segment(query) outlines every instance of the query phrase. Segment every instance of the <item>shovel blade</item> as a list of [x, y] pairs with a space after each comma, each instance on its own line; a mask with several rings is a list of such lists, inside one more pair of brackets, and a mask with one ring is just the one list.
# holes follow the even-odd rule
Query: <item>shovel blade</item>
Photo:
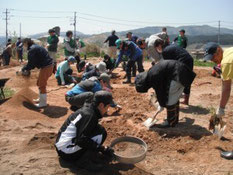
[[154, 121], [152, 118], [148, 118], [144, 123], [143, 121], [143, 125], [147, 127], [148, 128], [152, 127], [157, 121], [156, 118]]

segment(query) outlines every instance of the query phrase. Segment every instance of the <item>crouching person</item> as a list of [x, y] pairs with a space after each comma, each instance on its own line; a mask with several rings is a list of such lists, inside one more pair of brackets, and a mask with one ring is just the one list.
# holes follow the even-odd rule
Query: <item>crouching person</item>
[[73, 56], [69, 56], [67, 60], [64, 61], [59, 64], [55, 75], [56, 79], [57, 79], [58, 85], [64, 85], [73, 83], [77, 83], [77, 82], [73, 76], [72, 78], [72, 73], [73, 71], [70, 66], [70, 65], [75, 63], [76, 61], [76, 60]]
[[113, 151], [110, 147], [105, 147], [102, 145], [107, 137], [107, 133], [104, 127], [99, 124], [98, 122], [108, 110], [109, 106], [112, 102], [112, 96], [110, 92], [104, 91], [100, 91], [95, 94], [92, 103], [85, 103], [83, 107], [74, 113], [69, 116], [60, 129], [55, 144], [58, 155], [63, 159], [69, 161], [76, 164], [80, 168], [86, 169], [90, 171], [99, 171], [103, 168], [102, 164], [94, 162], [98, 153], [102, 153], [102, 154], [110, 157], [113, 155]]
[[196, 75], [193, 71], [190, 70], [187, 66], [180, 62], [175, 60], [161, 60], [150, 69], [148, 72], [142, 73], [137, 76], [135, 82], [137, 92], [147, 92], [152, 87], [155, 91], [159, 105], [157, 109], [161, 110], [165, 107], [167, 110], [167, 119], [157, 127], [173, 127], [177, 125], [179, 120], [179, 99], [185, 87], [190, 86], [193, 81]]

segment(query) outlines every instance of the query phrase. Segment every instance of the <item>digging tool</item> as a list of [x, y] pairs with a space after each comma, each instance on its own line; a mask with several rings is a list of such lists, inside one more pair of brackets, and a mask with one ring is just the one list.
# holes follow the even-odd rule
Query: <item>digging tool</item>
[[157, 121], [156, 117], [161, 111], [162, 110], [157, 110], [154, 116], [152, 117], [154, 118], [148, 118], [144, 123], [143, 121], [143, 125], [147, 127], [148, 128], [152, 127], [158, 120]]
[[218, 117], [215, 113], [214, 115], [212, 115], [209, 121], [209, 130], [213, 130], [213, 134], [217, 135], [219, 138], [220, 139], [223, 135], [224, 131], [226, 128], [226, 124], [222, 119], [222, 117]]

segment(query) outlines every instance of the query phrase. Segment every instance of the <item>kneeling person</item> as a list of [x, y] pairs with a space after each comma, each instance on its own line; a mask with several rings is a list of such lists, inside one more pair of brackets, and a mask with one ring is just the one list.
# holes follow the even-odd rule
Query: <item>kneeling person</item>
[[92, 103], [85, 103], [83, 107], [74, 113], [70, 115], [63, 125], [60, 129], [57, 137], [55, 146], [59, 156], [63, 159], [69, 161], [76, 163], [78, 167], [86, 169], [90, 171], [97, 171], [104, 167], [100, 164], [94, 163], [93, 160], [98, 152], [100, 152], [105, 155], [112, 156], [113, 150], [107, 147], [102, 146], [107, 136], [107, 133], [104, 127], [99, 124], [98, 122], [108, 110], [109, 106], [112, 102], [112, 96], [110, 92], [104, 91], [100, 91], [95, 94]]

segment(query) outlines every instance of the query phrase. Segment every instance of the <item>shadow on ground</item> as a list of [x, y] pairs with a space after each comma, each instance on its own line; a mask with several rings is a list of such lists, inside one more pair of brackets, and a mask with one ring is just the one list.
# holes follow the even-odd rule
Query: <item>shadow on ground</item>
[[156, 132], [161, 136], [166, 138], [183, 137], [189, 136], [194, 139], [197, 140], [201, 139], [203, 136], [207, 136], [212, 135], [212, 133], [204, 127], [203, 127], [199, 125], [194, 124], [195, 119], [191, 119], [186, 117], [183, 120], [185, 121], [180, 121], [176, 127], [164, 128], [160, 128], [156, 127], [156, 125], [150, 129]]
[[62, 117], [67, 114], [68, 110], [69, 109], [65, 107], [55, 106], [48, 105], [47, 107], [40, 109], [39, 109], [33, 104], [29, 102], [25, 101], [23, 102], [23, 106], [30, 110], [31, 110], [42, 113], [43, 114], [49, 117], [53, 118], [57, 118]]
[[194, 106], [190, 105], [186, 108], [182, 108], [181, 106], [180, 111], [181, 111], [185, 113], [193, 113], [201, 115], [203, 115], [207, 114], [211, 111], [208, 109], [204, 108], [200, 106]]

